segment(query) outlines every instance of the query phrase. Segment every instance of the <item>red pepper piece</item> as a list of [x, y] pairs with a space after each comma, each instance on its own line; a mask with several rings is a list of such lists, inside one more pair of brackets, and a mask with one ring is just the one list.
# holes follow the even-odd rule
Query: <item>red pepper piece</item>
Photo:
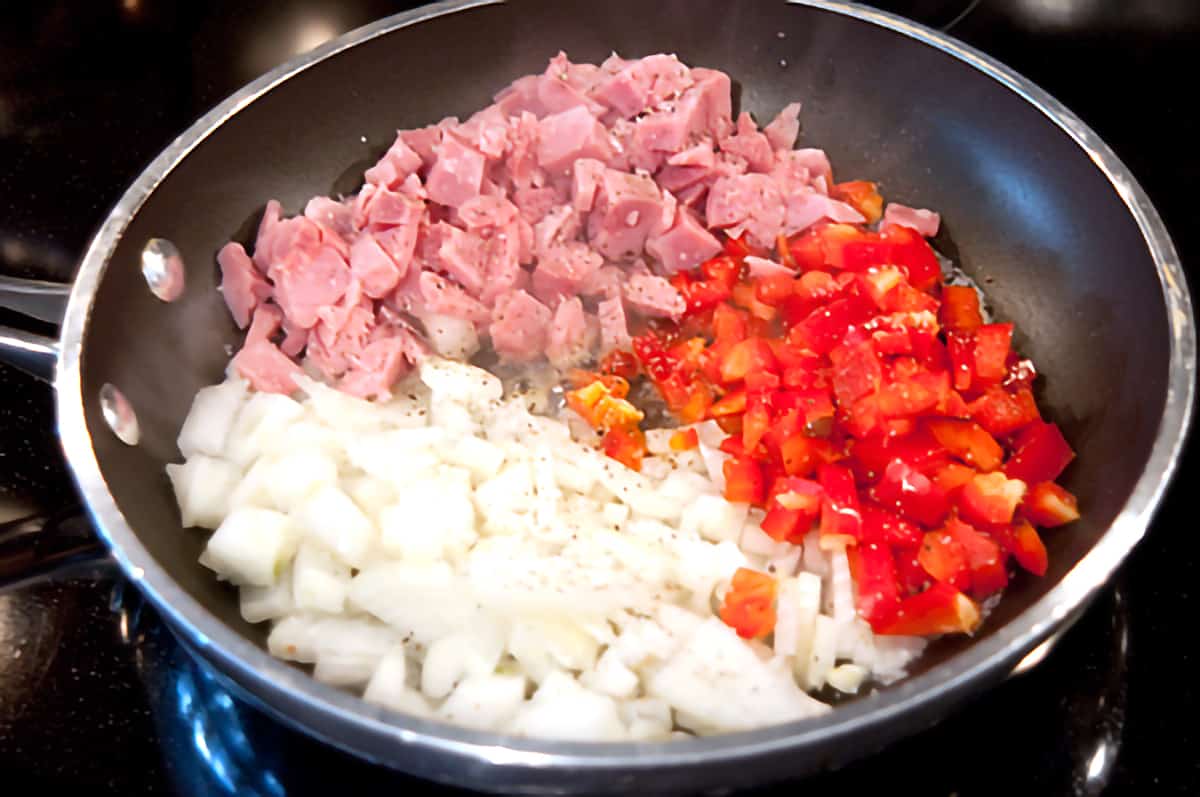
[[1008, 580], [1004, 553], [996, 542], [983, 533], [955, 517], [950, 517], [942, 533], [955, 540], [961, 547], [971, 572], [971, 584], [970, 593], [978, 600], [1005, 589]]
[[969, 286], [953, 286], [947, 285], [942, 287], [942, 302], [939, 315], [942, 325], [949, 331], [968, 333], [973, 332], [983, 325], [979, 296], [975, 289]]
[[1048, 567], [1048, 555], [1043, 542], [1034, 528], [1028, 521], [1021, 519], [1010, 527], [1003, 527], [995, 532], [998, 542], [1009, 551], [1021, 566], [1029, 572], [1039, 576], [1044, 575]]
[[852, 541], [860, 539], [862, 519], [860, 514], [857, 493], [852, 472], [845, 466], [823, 463], [817, 469], [819, 483], [823, 490], [820, 526], [820, 534], [824, 538]]
[[765, 637], [773, 631], [776, 620], [775, 601], [778, 585], [774, 578], [766, 574], [740, 567], [734, 574], [730, 588], [724, 597], [719, 613], [721, 620], [732, 628], [743, 638], [752, 639]]
[[967, 405], [969, 416], [996, 437], [1003, 437], [1041, 419], [1032, 393], [1028, 389], [1020, 388], [1012, 392], [1000, 387], [989, 388], [982, 396]]
[[857, 588], [857, 607], [859, 615], [875, 629], [885, 628], [897, 621], [901, 603], [895, 559], [891, 547], [871, 543], [852, 548], [848, 552], [854, 561], [852, 567]]
[[765, 499], [766, 489], [765, 477], [759, 464], [747, 456], [734, 456], [723, 463], [723, 473], [726, 481], [725, 498], [730, 501], [761, 505]]
[[864, 544], [871, 543], [903, 547], [914, 547], [920, 545], [923, 535], [921, 528], [898, 515], [870, 502], [863, 502], [860, 508], [862, 523], [861, 539]]
[[987, 526], [1008, 524], [1012, 522], [1016, 509], [1020, 504], [1026, 491], [1026, 484], [1022, 481], [1008, 478], [999, 471], [985, 474], [976, 474], [970, 481], [963, 485], [959, 500], [959, 507], [965, 519]]
[[938, 582], [923, 592], [905, 598], [901, 601], [895, 621], [883, 627], [876, 629], [876, 633], [887, 635], [926, 636], [951, 633], [972, 633], [978, 626], [981, 619], [979, 608], [972, 600], [949, 584]]
[[975, 329], [973, 353], [975, 377], [982, 383], [995, 384], [1001, 382], [1007, 374], [1007, 362], [1010, 351], [1013, 325], [1008, 323], [1005, 324], [988, 324]]
[[953, 455], [984, 472], [995, 470], [1003, 461], [1003, 449], [989, 433], [978, 424], [972, 421], [949, 418], [928, 419], [925, 423], [934, 438]]
[[1074, 458], [1075, 454], [1065, 439], [1057, 425], [1053, 423], [1035, 422], [1021, 431], [1014, 442], [1012, 455], [1004, 466], [1004, 470], [1010, 477], [1020, 479], [1029, 484], [1054, 481]]
[[925, 533], [918, 556], [918, 560], [924, 569], [937, 581], [949, 584], [962, 591], [969, 589], [971, 584], [971, 574], [966, 552], [960, 542], [943, 530]]
[[1054, 482], [1045, 481], [1034, 485], [1025, 496], [1021, 511], [1030, 521], [1038, 526], [1052, 528], [1077, 520], [1080, 516], [1077, 499], [1073, 494]]

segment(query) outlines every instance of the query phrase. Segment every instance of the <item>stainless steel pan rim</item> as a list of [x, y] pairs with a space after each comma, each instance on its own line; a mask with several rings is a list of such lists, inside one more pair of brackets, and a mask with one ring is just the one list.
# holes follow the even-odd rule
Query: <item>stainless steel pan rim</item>
[[[933, 717], [932, 711], [963, 699], [977, 681], [997, 680], [1023, 655], [1062, 626], [1094, 596], [1144, 534], [1178, 462], [1190, 423], [1195, 387], [1195, 330], [1191, 304], [1181, 264], [1161, 219], [1130, 172], [1092, 130], [1048, 94], [1017, 73], [963, 43], [892, 14], [832, 0], [788, 0], [893, 30], [959, 59], [1020, 95], [1072, 138], [1104, 174], [1136, 220], [1156, 264], [1169, 317], [1170, 375], [1164, 412], [1147, 465], [1124, 508], [1102, 538], [1060, 582], [1020, 616], [945, 664], [885, 691], [838, 709], [830, 716], [752, 732], [668, 743], [553, 743], [471, 731], [391, 713], [319, 683], [239, 636], [178, 586], [150, 556], [116, 504], [102, 476], [86, 426], [81, 389], [81, 348], [95, 294], [120, 236], [145, 199], [188, 152], [234, 114], [279, 83], [341, 51], [394, 30], [444, 15], [493, 4], [496, 0], [451, 0], [378, 21], [345, 35], [270, 72], [234, 94], [194, 124], [151, 163], [124, 194], [88, 248], [72, 290], [61, 331], [56, 380], [59, 428], [64, 450], [97, 527], [120, 566], [192, 646], [276, 714], [359, 755], [386, 763], [393, 745], [411, 745], [464, 767], [511, 765], [531, 771], [572, 771], [673, 769], [694, 764], [730, 763], [834, 738], [847, 739], [905, 715]], [[350, 731], [331, 739], [330, 728]], [[445, 779], [462, 779], [445, 769]]]

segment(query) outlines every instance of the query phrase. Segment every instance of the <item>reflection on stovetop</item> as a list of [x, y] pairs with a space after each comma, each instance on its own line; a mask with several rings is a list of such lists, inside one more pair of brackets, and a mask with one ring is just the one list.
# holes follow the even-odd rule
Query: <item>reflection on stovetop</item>
[[[808, 795], [872, 793], [907, 783], [920, 794], [963, 794], [1019, 792], [1087, 797], [1105, 792], [1119, 754], [1124, 727], [1130, 616], [1122, 583], [1100, 595], [1098, 603], [1036, 667], [994, 690], [969, 709], [859, 764], [797, 784], [781, 784], [756, 791], [761, 796], [800, 788]], [[133, 589], [118, 583], [112, 596], [116, 630], [132, 652], [157, 730], [168, 776], [178, 792], [199, 797], [277, 797], [326, 793], [350, 782], [363, 794], [413, 788], [420, 793], [459, 793], [361, 762], [279, 724], [229, 692], [221, 678], [191, 656], [173, 637]]]

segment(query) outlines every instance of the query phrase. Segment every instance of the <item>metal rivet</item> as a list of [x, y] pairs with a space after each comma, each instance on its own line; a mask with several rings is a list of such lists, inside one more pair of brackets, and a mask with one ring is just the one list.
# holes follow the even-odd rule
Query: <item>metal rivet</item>
[[159, 238], [151, 238], [143, 250], [141, 258], [143, 275], [151, 291], [156, 297], [165, 302], [173, 302], [182, 295], [185, 284], [184, 264], [176, 246], [168, 240]]
[[132, 407], [121, 391], [107, 382], [101, 388], [99, 397], [102, 413], [105, 421], [116, 436], [123, 442], [131, 446], [137, 445], [139, 440], [139, 426], [136, 416]]

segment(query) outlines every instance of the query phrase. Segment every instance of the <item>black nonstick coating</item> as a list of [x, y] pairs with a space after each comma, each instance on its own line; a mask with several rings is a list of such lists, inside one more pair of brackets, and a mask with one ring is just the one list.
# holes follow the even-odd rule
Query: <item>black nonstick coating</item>
[[[1043, 579], [1018, 578], [982, 632], [984, 636], [1030, 605], [1072, 567], [1114, 520], [1146, 464], [1166, 396], [1169, 351], [1166, 311], [1153, 260], [1134, 220], [1109, 182], [1073, 140], [1022, 97], [948, 54], [891, 31], [827, 11], [776, 2], [563, 0], [553, 3], [511, 3], [476, 8], [375, 38], [312, 66], [235, 114], [174, 169], [135, 214], [100, 285], [84, 345], [83, 394], [97, 457], [117, 503], [150, 552], [184, 589], [245, 637], [261, 642], [265, 630], [242, 622], [233, 592], [196, 563], [204, 538], [199, 531], [182, 529], [163, 466], [180, 458], [174, 440], [196, 390], [219, 380], [238, 335], [216, 290], [215, 250], [232, 238], [250, 243], [264, 202], [274, 197], [295, 213], [312, 194], [351, 192], [400, 127], [423, 125], [452, 114], [465, 117], [518, 75], [539, 71], [560, 48], [577, 61], [598, 62], [614, 50], [627, 57], [673, 51], [687, 63], [726, 70], [737, 82], [741, 105], [764, 123], [788, 101], [803, 101], [801, 143], [827, 149], [838, 179], [876, 179], [887, 198], [939, 210], [945, 223], [936, 244], [984, 287], [998, 318], [1016, 322], [1016, 344], [1040, 366], [1039, 400], [1079, 452], [1064, 481], [1079, 497], [1084, 520], [1046, 535], [1052, 568]], [[189, 266], [186, 295], [173, 305], [153, 298], [139, 273], [139, 252], [150, 236], [175, 241]], [[122, 389], [139, 414], [143, 442], [128, 448], [107, 432], [94, 397], [106, 381]], [[971, 641], [957, 640], [936, 645], [927, 661], [940, 661]]]

